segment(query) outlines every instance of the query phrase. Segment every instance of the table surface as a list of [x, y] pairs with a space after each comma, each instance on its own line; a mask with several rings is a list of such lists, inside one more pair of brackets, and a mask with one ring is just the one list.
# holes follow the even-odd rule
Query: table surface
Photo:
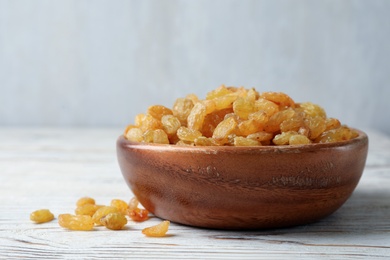
[[34, 224], [29, 219], [29, 214], [36, 209], [48, 208], [56, 215], [63, 213], [73, 213], [77, 199], [84, 196], [94, 197], [99, 204], [109, 204], [112, 198], [128, 200], [133, 196], [123, 180], [116, 159], [115, 142], [122, 129], [36, 129], [4, 128], [0, 129], [0, 259], [25, 259], [44, 258], [48, 259], [137, 258], [167, 258], [192, 259], [196, 258], [227, 259], [241, 259], [245, 258], [262, 259], [357, 259], [390, 259], [390, 138], [375, 131], [366, 131], [370, 139], [369, 151], [366, 167], [359, 185], [349, 200], [334, 214], [316, 223], [297, 227], [269, 230], [243, 231], [231, 231], [200, 229], [171, 223], [167, 237], [159, 238], [145, 237], [141, 231], [145, 227], [160, 223], [160, 219], [152, 217], [146, 222], [137, 223], [130, 221], [124, 231], [111, 231], [101, 227], [89, 232], [68, 231], [59, 227], [57, 221], [41, 224]]

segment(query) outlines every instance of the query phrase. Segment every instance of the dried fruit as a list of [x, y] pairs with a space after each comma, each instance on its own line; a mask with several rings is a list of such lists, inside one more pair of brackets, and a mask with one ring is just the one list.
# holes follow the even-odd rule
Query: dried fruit
[[248, 119], [249, 114], [255, 112], [255, 108], [254, 99], [253, 101], [247, 98], [243, 98], [239, 97], [241, 98], [236, 99], [233, 104], [233, 109], [234, 113], [240, 117], [240, 118], [245, 120]]
[[100, 205], [90, 204], [86, 204], [84, 205], [78, 206], [75, 210], [75, 214], [78, 215], [86, 215], [93, 216], [98, 209], [104, 206]]
[[180, 127], [177, 132], [177, 135], [180, 140], [192, 142], [197, 138], [201, 136], [202, 136], [201, 132], [197, 130], [192, 129], [185, 127]]
[[187, 118], [191, 111], [194, 106], [194, 104], [192, 100], [190, 99], [182, 98], [178, 98], [174, 103], [172, 111], [174, 116], [180, 120], [182, 126], [187, 126]]
[[113, 230], [121, 230], [127, 224], [127, 220], [124, 214], [120, 213], [109, 213], [101, 219], [101, 223], [107, 228]]
[[292, 145], [297, 145], [310, 144], [311, 142], [311, 140], [307, 137], [305, 135], [297, 134], [296, 135], [292, 135], [289, 140], [289, 144]]
[[206, 115], [207, 115], [206, 106], [202, 103], [199, 102], [195, 104], [195, 105], [188, 116], [187, 121], [187, 125], [189, 129], [195, 130], [199, 130], [201, 129]]
[[262, 144], [259, 141], [252, 139], [239, 136], [234, 138], [234, 145], [237, 146], [257, 146]]
[[112, 199], [110, 205], [111, 206], [117, 208], [121, 213], [126, 214], [127, 211], [129, 207], [128, 202], [127, 204], [124, 200], [118, 199]]
[[132, 210], [138, 208], [139, 202], [137, 198], [138, 197], [134, 197], [129, 201], [128, 206], [128, 210]]
[[129, 129], [128, 129], [125, 134], [125, 136], [128, 140], [136, 142], [142, 142], [143, 140], [143, 134], [142, 130], [136, 127], [134, 127]]
[[177, 131], [181, 125], [180, 120], [176, 117], [172, 115], [166, 115], [162, 117], [161, 120], [163, 127], [164, 131], [169, 135], [177, 134], [176, 133]]
[[143, 234], [149, 237], [162, 237], [166, 236], [166, 234], [169, 228], [170, 222], [166, 220], [157, 225], [145, 228], [142, 231]]
[[45, 209], [41, 209], [35, 211], [30, 214], [30, 220], [35, 222], [36, 223], [43, 223], [48, 222], [54, 219], [54, 215], [49, 211], [51, 210]]
[[294, 131], [291, 131], [287, 132], [282, 132], [282, 133], [275, 136], [273, 140], [273, 143], [276, 145], [288, 145], [289, 143], [290, 138], [295, 135], [298, 135], [298, 133]]
[[343, 126], [338, 128], [329, 130], [322, 133], [315, 141], [319, 143], [325, 143], [336, 142], [345, 141], [356, 137], [358, 134], [354, 131], [348, 128], [348, 127]]
[[160, 105], [149, 106], [147, 113], [153, 117], [159, 120], [161, 120], [162, 117], [166, 115], [171, 115], [173, 114], [172, 110], [164, 106]]
[[66, 228], [71, 230], [86, 231], [92, 230], [94, 227], [94, 221], [93, 221], [91, 216], [87, 215], [78, 215], [64, 214], [60, 214], [58, 217], [58, 222], [61, 227]]
[[223, 121], [219, 123], [215, 129], [212, 137], [215, 139], [220, 140], [224, 140], [228, 138], [228, 134], [229, 135], [235, 131], [237, 126], [237, 121], [232, 117], [230, 117], [223, 120]]
[[100, 208], [99, 208], [92, 217], [93, 222], [97, 225], [103, 225], [101, 221], [101, 219], [110, 213], [116, 213], [120, 212], [116, 207], [108, 206], [104, 206]]
[[80, 198], [76, 203], [76, 206], [81, 206], [87, 204], [95, 204], [95, 200], [93, 198], [89, 197], [84, 197]]
[[133, 221], [140, 222], [147, 220], [149, 218], [149, 214], [148, 210], [139, 208], [133, 208], [135, 209], [128, 210], [127, 214]]
[[246, 89], [242, 87], [227, 87], [223, 85], [207, 93], [206, 98], [202, 100], [192, 93], [184, 98], [178, 98], [171, 109], [161, 105], [150, 106], [145, 114], [138, 114], [135, 119], [135, 123], [127, 126], [124, 132], [124, 137], [131, 141], [164, 144], [172, 144], [185, 146], [248, 145], [246, 144], [271, 145], [306, 144], [322, 142], [333, 142], [343, 140], [348, 140], [357, 136], [352, 129], [341, 125], [339, 119], [327, 118], [324, 108], [310, 102], [297, 103], [288, 95], [281, 92], [257, 92], [254, 88]]

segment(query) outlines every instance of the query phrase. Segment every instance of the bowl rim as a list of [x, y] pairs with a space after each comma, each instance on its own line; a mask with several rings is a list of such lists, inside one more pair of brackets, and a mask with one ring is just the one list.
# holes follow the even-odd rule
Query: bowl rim
[[335, 148], [341, 148], [356, 144], [363, 143], [368, 143], [368, 135], [364, 132], [354, 128], [350, 128], [355, 131], [360, 135], [354, 138], [349, 140], [336, 142], [326, 143], [316, 143], [297, 145], [281, 145], [279, 146], [275, 145], [253, 146], [179, 146], [171, 144], [158, 144], [154, 143], [138, 142], [130, 141], [125, 138], [123, 134], [118, 137], [117, 141], [118, 145], [129, 148], [148, 150], [171, 151], [177, 151], [186, 152], [184, 151], [195, 152], [242, 152], [248, 151], [252, 152], [256, 151], [263, 152], [297, 152], [317, 150]]

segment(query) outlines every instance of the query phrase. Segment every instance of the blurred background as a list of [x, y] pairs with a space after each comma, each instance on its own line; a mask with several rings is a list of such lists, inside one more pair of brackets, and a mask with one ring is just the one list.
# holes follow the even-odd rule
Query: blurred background
[[0, 0], [0, 126], [89, 127], [123, 127], [133, 121], [135, 115], [145, 111], [149, 105], [156, 104], [171, 106], [176, 98], [193, 92], [203, 98], [207, 92], [221, 85], [254, 87], [259, 91], [284, 91], [297, 101], [311, 101], [324, 107], [329, 116], [338, 118], [345, 124], [363, 129], [374, 128], [390, 135], [390, 0], [321, 1], [299, 0], [248, 1], [244, 0], [204, 0], [188, 1], [180, 0], [106, 1], [70, 0], [66, 1], [34, 0]]

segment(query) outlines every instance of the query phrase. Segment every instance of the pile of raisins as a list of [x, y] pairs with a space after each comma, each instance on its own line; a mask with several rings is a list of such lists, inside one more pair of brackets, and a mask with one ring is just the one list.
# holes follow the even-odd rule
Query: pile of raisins
[[358, 133], [354, 130], [341, 124], [338, 119], [327, 117], [324, 109], [317, 105], [309, 102], [297, 103], [285, 93], [277, 92], [266, 92], [260, 93], [253, 89], [229, 87], [223, 85], [207, 94], [205, 100], [200, 100], [194, 93], [176, 100], [172, 108], [159, 105], [150, 106], [145, 114], [137, 114], [134, 124], [127, 126], [124, 132], [125, 138], [131, 141], [151, 143], [202, 146], [220, 146], [224, 145], [237, 146], [285, 145], [299, 145], [315, 143], [324, 143], [344, 141], [357, 137]]
[[[114, 230], [122, 230], [128, 222], [128, 219], [138, 222], [146, 221], [149, 217], [149, 212], [145, 209], [139, 207], [139, 202], [135, 197], [128, 203], [119, 199], [113, 199], [109, 206], [101, 205], [97, 205], [94, 199], [89, 197], [83, 197], [78, 200], [76, 204], [75, 214], [60, 214], [58, 217], [58, 224], [62, 227], [70, 230], [85, 231], [93, 230], [97, 226], [104, 226], [109, 229]], [[143, 229], [141, 232], [147, 236], [156, 237], [161, 237], [165, 236], [168, 230], [170, 222], [166, 220], [160, 223], [160, 224]], [[35, 211], [30, 214], [30, 220], [36, 223], [43, 223], [51, 221], [54, 219], [54, 215], [47, 209], [41, 209]]]

